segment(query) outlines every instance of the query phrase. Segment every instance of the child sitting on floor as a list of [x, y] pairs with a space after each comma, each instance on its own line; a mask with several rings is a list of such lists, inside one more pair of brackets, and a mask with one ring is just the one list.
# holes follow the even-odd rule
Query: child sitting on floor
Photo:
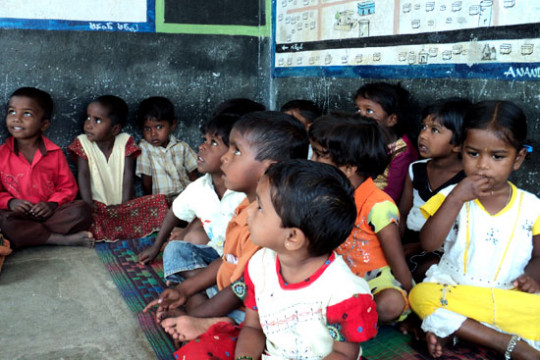
[[409, 174], [406, 176], [404, 190], [401, 197], [399, 206], [401, 215], [400, 230], [409, 267], [416, 282], [422, 281], [427, 270], [431, 265], [439, 261], [442, 251], [426, 252], [421, 250], [418, 234], [425, 222], [419, 208], [434, 195], [447, 186], [458, 183], [465, 177], [461, 160], [460, 147], [462, 140], [462, 126], [464, 113], [471, 105], [470, 101], [460, 98], [441, 99], [426, 107], [422, 113], [423, 120], [418, 142], [419, 153], [424, 159], [412, 163], [409, 168]]
[[[227, 315], [233, 318], [236, 323], [242, 322], [244, 317], [243, 311], [235, 310], [241, 306], [241, 302], [231, 290], [230, 284], [242, 276], [245, 265], [259, 247], [251, 242], [247, 221], [246, 207], [255, 201], [257, 182], [269, 165], [275, 162], [295, 158], [306, 158], [308, 143], [306, 131], [300, 122], [288, 115], [277, 112], [254, 112], [243, 116], [233, 127], [230, 135], [228, 152], [221, 158], [225, 187], [232, 190], [245, 193], [247, 198], [237, 207], [235, 214], [227, 227], [223, 255], [193, 277], [188, 278], [175, 288], [166, 289], [159, 298], [151, 302], [144, 311], [158, 304], [158, 321], [167, 315], [164, 311], [178, 308], [187, 302], [188, 316], [181, 316], [162, 321], [162, 326], [175, 338], [182, 341], [194, 339], [208, 330], [210, 326], [221, 321], [231, 322]], [[206, 299], [199, 293], [217, 283], [219, 291], [216, 295], [216, 288], [210, 288], [207, 292], [212, 298]]]
[[365, 84], [357, 90], [355, 97], [355, 104], [358, 112], [362, 115], [376, 120], [385, 132], [390, 156], [390, 162], [384, 172], [374, 179], [376, 186], [389, 194], [394, 201], [398, 204], [402, 191], [409, 164], [416, 160], [418, 156], [414, 143], [415, 139], [406, 134], [410, 128], [416, 129], [410, 117], [411, 98], [409, 92], [401, 86], [382, 82]]
[[442, 190], [420, 208], [428, 220], [419, 234], [423, 250], [432, 251], [444, 244], [444, 253], [439, 263], [428, 270], [424, 282], [416, 286], [410, 294], [411, 308], [423, 319], [422, 328], [425, 332], [429, 353], [435, 357], [441, 357], [446, 342], [453, 336], [493, 349], [504, 355], [505, 359], [540, 359], [540, 213], [540, 200], [535, 195], [517, 188], [507, 180], [512, 172], [519, 169], [526, 156], [525, 142], [527, 130], [526, 117], [519, 107], [508, 101], [483, 101], [472, 106], [465, 115], [463, 126], [464, 139], [462, 147], [463, 167], [467, 177], [458, 183]]
[[399, 234], [399, 211], [390, 196], [375, 186], [373, 179], [384, 171], [388, 163], [387, 149], [382, 131], [375, 121], [356, 114], [335, 113], [320, 118], [314, 122], [309, 132], [310, 140], [314, 153], [313, 160], [336, 166], [346, 175], [355, 189], [355, 198], [357, 209], [357, 217], [355, 225], [347, 240], [337, 248], [336, 252], [342, 256], [353, 272], [367, 281], [374, 296], [380, 323], [386, 323], [396, 320], [403, 320], [409, 312], [407, 294], [412, 287], [412, 278], [406, 263]]
[[[232, 127], [239, 117], [230, 115], [218, 115], [213, 118], [201, 129], [204, 134], [204, 141], [199, 147], [197, 162], [197, 169], [203, 176], [187, 186], [185, 190], [175, 199], [168, 213], [152, 246], [139, 254], [139, 261], [143, 263], [149, 263], [156, 257], [166, 240], [170, 240], [165, 249], [163, 259], [165, 279], [169, 282], [180, 283], [186, 277], [192, 276], [203, 268], [222, 255], [226, 228], [233, 215], [236, 208], [245, 197], [244, 193], [227, 190], [224, 184], [221, 168], [221, 157], [228, 151], [229, 143], [229, 134]], [[175, 226], [180, 225], [186, 228], [183, 232], [176, 235], [179, 239], [170, 239], [169, 235]]]
[[94, 240], [92, 235], [88, 230], [92, 222], [91, 209], [84, 201], [74, 200], [77, 194], [77, 184], [61, 149], [42, 134], [50, 125], [53, 108], [53, 101], [48, 93], [32, 87], [23, 87], [15, 91], [10, 97], [7, 107], [6, 126], [11, 135], [0, 148], [0, 226], [2, 233], [8, 237], [13, 248], [20, 248], [38, 245], [66, 245], [93, 246]]
[[356, 217], [356, 207], [350, 182], [338, 169], [330, 165], [304, 160], [292, 160], [271, 165], [257, 185], [257, 203], [248, 209], [248, 221], [252, 242], [263, 248], [252, 257], [245, 270], [243, 280], [231, 286], [246, 305], [246, 317], [238, 339], [234, 358], [257, 358], [264, 357], [287, 359], [321, 359], [327, 356], [337, 356], [341, 359], [356, 360], [361, 354], [359, 343], [374, 337], [377, 332], [377, 318], [376, 307], [368, 285], [363, 279], [353, 274], [341, 256], [336, 256], [333, 250], [345, 240], [352, 230]]
[[177, 139], [173, 134], [177, 124], [173, 105], [168, 98], [156, 96], [148, 98], [142, 101], [139, 106], [136, 115], [137, 123], [142, 131], [143, 137], [139, 144], [142, 151], [136, 162], [136, 175], [142, 178], [143, 189], [145, 194], [164, 194], [170, 203], [189, 183], [197, 178], [197, 167], [196, 154], [187, 143]]
[[164, 195], [150, 195], [132, 200], [133, 192], [135, 158], [140, 154], [140, 149], [136, 146], [132, 137], [126, 133], [121, 133], [121, 129], [127, 122], [128, 106], [121, 98], [111, 95], [105, 95], [98, 98], [87, 106], [87, 117], [84, 123], [84, 134], [80, 135], [69, 145], [68, 149], [77, 160], [79, 186], [81, 198], [93, 207], [94, 223], [91, 230], [97, 240], [113, 241], [119, 239], [136, 238], [146, 236], [158, 230], [168, 209]]

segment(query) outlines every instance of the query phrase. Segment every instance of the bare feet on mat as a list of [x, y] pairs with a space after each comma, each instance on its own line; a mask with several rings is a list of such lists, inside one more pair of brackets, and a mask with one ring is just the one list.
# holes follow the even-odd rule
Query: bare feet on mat
[[413, 339], [417, 341], [421, 339], [421, 337], [425, 336], [421, 328], [421, 322], [417, 315], [412, 312], [406, 319], [398, 324], [398, 328], [401, 333], [405, 335], [412, 334]]
[[46, 243], [46, 244], [53, 245], [78, 246], [84, 246], [89, 248], [93, 248], [95, 244], [95, 240], [92, 233], [88, 231], [81, 231], [76, 233], [67, 235], [56, 234], [52, 233]]
[[160, 323], [164, 320], [170, 318], [176, 318], [181, 316], [186, 315], [186, 312], [180, 309], [164, 310], [160, 308], [159, 307], [156, 311], [156, 319], [158, 323]]
[[227, 317], [211, 318], [199, 318], [188, 316], [179, 316], [181, 317], [165, 319], [161, 324], [165, 331], [171, 335], [174, 339], [182, 341], [188, 341], [193, 340], [203, 334], [213, 325], [219, 322], [226, 322], [233, 323], [232, 319]]
[[443, 354], [443, 350], [450, 341], [452, 337], [450, 336], [443, 338], [436, 336], [434, 333], [428, 332], [426, 334], [426, 340], [429, 354], [435, 358], [440, 358]]

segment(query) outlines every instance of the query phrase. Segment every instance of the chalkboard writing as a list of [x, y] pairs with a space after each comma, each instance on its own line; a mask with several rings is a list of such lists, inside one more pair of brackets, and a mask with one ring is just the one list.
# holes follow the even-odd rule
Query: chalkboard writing
[[265, 25], [264, 7], [257, 1], [219, 0], [165, 0], [165, 23], [188, 24], [219, 25], [233, 25], [256, 26]]

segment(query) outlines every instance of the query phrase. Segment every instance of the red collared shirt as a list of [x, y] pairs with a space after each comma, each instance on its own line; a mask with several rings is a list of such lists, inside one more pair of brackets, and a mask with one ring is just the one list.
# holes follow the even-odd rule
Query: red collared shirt
[[23, 154], [15, 150], [14, 137], [9, 137], [4, 145], [0, 145], [0, 209], [8, 209], [8, 202], [13, 198], [25, 200], [35, 203], [43, 201], [48, 202], [55, 202], [61, 205], [75, 199], [78, 189], [76, 181], [69, 167], [61, 148], [42, 135], [42, 143], [34, 156], [32, 164], [27, 161]]

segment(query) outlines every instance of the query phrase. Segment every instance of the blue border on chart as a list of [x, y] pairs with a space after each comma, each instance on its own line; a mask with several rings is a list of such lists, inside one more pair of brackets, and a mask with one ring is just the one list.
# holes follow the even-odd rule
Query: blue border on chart
[[463, 64], [437, 64], [429, 65], [375, 66], [371, 65], [359, 66], [330, 66], [326, 67], [322, 66], [312, 67], [275, 67], [275, 60], [273, 60], [272, 68], [273, 76], [278, 78], [287, 77], [325, 77], [348, 78], [458, 78], [467, 79], [465, 78], [525, 81], [540, 81], [540, 62], [524, 63], [500, 63], [478, 64], [471, 65]]
[[272, 26], [271, 51], [272, 58], [271, 69], [272, 77], [276, 78], [297, 77], [324, 77], [347, 78], [371, 78], [375, 79], [384, 78], [435, 78], [488, 79], [514, 81], [540, 81], [540, 62], [520, 63], [492, 63], [468, 65], [464, 64], [399, 65], [375, 65], [353, 66], [324, 66], [302, 67], [275, 67], [276, 41], [276, 12], [277, 0], [272, 0]]
[[23, 29], [54, 30], [94, 31], [104, 31], [111, 32], [115, 31], [124, 32], [155, 32], [155, 0], [147, 0], [147, 22], [126, 22], [104, 21], [82, 21], [60, 20], [17, 19], [15, 18], [0, 18], [0, 29], [6, 29], [10, 28]]

